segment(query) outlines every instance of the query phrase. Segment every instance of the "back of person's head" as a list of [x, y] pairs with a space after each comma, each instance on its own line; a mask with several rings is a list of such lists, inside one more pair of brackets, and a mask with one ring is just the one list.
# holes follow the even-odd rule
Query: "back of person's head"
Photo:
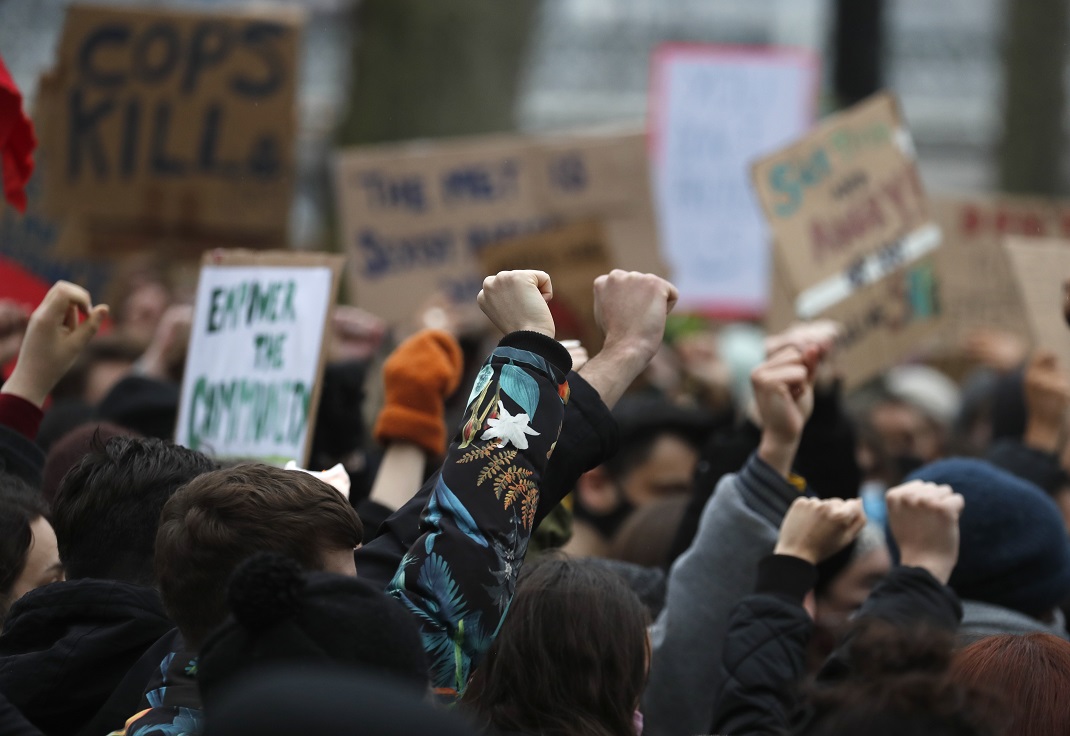
[[34, 540], [34, 523], [41, 519], [47, 520], [48, 508], [37, 492], [22, 480], [10, 474], [0, 473], [0, 629], [12, 603], [24, 593], [23, 577]]
[[276, 666], [252, 673], [225, 689], [218, 698], [206, 704], [204, 736], [290, 736], [294, 734], [333, 734], [356, 733], [380, 736], [411, 736], [415, 734], [434, 734], [438, 736], [475, 736], [480, 732], [455, 711], [446, 711], [427, 702], [422, 692], [409, 690], [404, 685], [375, 673], [358, 673], [343, 669], [299, 665], [295, 666]]
[[910, 478], [949, 486], [965, 498], [965, 507], [959, 520], [960, 536], [959, 558], [948, 584], [961, 598], [1001, 606], [1037, 618], [1044, 618], [1070, 594], [1070, 540], [1059, 508], [1051, 498], [1035, 485], [981, 460], [958, 458], [933, 463], [914, 473]]
[[639, 508], [625, 521], [615, 536], [610, 547], [609, 558], [646, 567], [660, 568], [668, 566], [671, 546], [690, 500], [688, 495], [656, 501]]
[[153, 561], [156, 532], [162, 509], [169, 498], [182, 486], [198, 476], [214, 469], [214, 461], [202, 454], [162, 440], [118, 436], [96, 445], [63, 477], [53, 504], [53, 520], [62, 559], [70, 579], [93, 578], [123, 581], [143, 585], [153, 585]]
[[646, 682], [649, 651], [646, 629], [648, 616], [641, 602], [619, 577], [583, 560], [548, 556], [531, 565], [522, 574], [507, 618], [485, 660], [478, 666], [462, 699], [469, 709], [498, 730], [564, 736], [618, 736], [635, 734], [634, 715]]
[[952, 661], [951, 672], [955, 681], [978, 689], [1002, 703], [1013, 721], [1010, 732], [1018, 736], [1063, 736], [1070, 733], [1070, 700], [1066, 697], [1070, 689], [1070, 643], [1051, 634], [1033, 633], [1024, 635], [1001, 635], [984, 638], [957, 652]]
[[205, 700], [209, 700], [229, 683], [253, 670], [280, 663], [330, 663], [390, 675], [420, 691], [428, 686], [426, 663], [421, 638], [413, 619], [401, 604], [358, 578], [319, 572], [306, 573], [292, 559], [273, 553], [260, 553], [242, 564], [231, 579], [227, 599], [232, 617], [203, 644], [198, 662], [198, 685]]
[[950, 632], [927, 627], [896, 627], [882, 620], [860, 620], [847, 652], [852, 672], [850, 679], [831, 685], [816, 685], [808, 694], [811, 716], [797, 732], [798, 736], [842, 736], [846, 734], [865, 734], [871, 736], [997, 736], [1004, 733], [1005, 719], [1001, 710], [991, 704], [980, 691], [952, 680], [948, 674], [955, 639]]
[[47, 453], [42, 475], [41, 493], [51, 505], [58, 493], [61, 482], [69, 470], [76, 465], [97, 446], [104, 444], [114, 437], [134, 437], [139, 436], [136, 432], [108, 422], [91, 422], [82, 425], [66, 433], [55, 441]]
[[362, 541], [362, 524], [347, 500], [336, 489], [307, 473], [284, 470], [264, 465], [248, 464], [200, 475], [174, 495], [163, 510], [156, 539], [156, 572], [163, 603], [190, 646], [197, 648], [211, 631], [225, 621], [227, 613], [226, 582], [243, 561], [258, 552], [276, 552], [288, 556], [307, 569], [355, 574], [352, 551]]

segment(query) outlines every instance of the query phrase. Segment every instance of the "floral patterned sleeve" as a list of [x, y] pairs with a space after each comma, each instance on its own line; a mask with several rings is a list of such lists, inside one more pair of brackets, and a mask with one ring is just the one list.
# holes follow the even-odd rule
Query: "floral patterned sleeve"
[[528, 544], [538, 503], [540, 479], [558, 438], [568, 396], [567, 373], [572, 363], [567, 351], [551, 339], [535, 333], [519, 332], [504, 337], [480, 371], [470, 395], [463, 425], [451, 444], [439, 477], [421, 517], [421, 535], [406, 554], [386, 592], [401, 601], [415, 617], [421, 629], [433, 686], [447, 700], [462, 694], [473, 663], [489, 648], [507, 612]]

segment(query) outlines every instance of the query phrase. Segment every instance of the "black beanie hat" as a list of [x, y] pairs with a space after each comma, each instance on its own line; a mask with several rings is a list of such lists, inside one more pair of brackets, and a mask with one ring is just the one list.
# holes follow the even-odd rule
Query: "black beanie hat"
[[220, 684], [226, 684], [239, 675], [274, 663], [317, 662], [360, 667], [365, 670], [386, 673], [419, 689], [427, 689], [428, 677], [422, 641], [413, 619], [401, 604], [360, 579], [325, 573], [306, 573], [292, 559], [273, 553], [263, 553], [250, 558], [234, 572], [227, 595], [232, 617], [209, 637], [200, 651], [197, 682], [208, 707]]

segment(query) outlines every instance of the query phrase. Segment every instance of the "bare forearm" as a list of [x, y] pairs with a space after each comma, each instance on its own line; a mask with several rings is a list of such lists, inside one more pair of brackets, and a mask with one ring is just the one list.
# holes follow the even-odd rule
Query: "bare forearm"
[[649, 359], [641, 349], [625, 346], [605, 348], [586, 363], [578, 372], [597, 392], [606, 406], [612, 409], [632, 383], [647, 366]]
[[414, 444], [406, 442], [392, 442], [387, 448], [382, 459], [371, 490], [370, 499], [395, 511], [406, 503], [420, 487], [422, 483], [426, 457], [422, 449]]

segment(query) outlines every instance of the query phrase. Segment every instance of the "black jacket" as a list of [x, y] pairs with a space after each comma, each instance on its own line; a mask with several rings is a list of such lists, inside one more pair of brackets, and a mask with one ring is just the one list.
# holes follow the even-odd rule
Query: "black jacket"
[[13, 605], [0, 640], [0, 691], [36, 728], [49, 735], [70, 736], [92, 719], [130, 669], [146, 650], [174, 626], [168, 620], [157, 593], [152, 589], [114, 581], [86, 579], [56, 583], [33, 590]]
[[[711, 733], [737, 736], [793, 733], [793, 727], [807, 717], [796, 696], [796, 689], [805, 675], [807, 646], [814, 627], [801, 602], [817, 575], [814, 566], [792, 557], [772, 556], [762, 561], [756, 594], [745, 598], [732, 613], [723, 654], [724, 684], [718, 698]], [[898, 625], [926, 624], [954, 631], [962, 617], [962, 606], [954, 593], [922, 568], [897, 567], [875, 588], [858, 613], [859, 618], [876, 618]], [[851, 637], [832, 655], [817, 677], [819, 682], [831, 683], [851, 676]]]
[[8, 473], [18, 477], [26, 482], [34, 488], [40, 488], [45, 457], [44, 453], [34, 442], [8, 426], [0, 425], [0, 473]]
[[[619, 439], [617, 424], [596, 390], [575, 372], [570, 372], [567, 378], [571, 392], [556, 448], [548, 463], [539, 485], [540, 497], [534, 523], [536, 528], [546, 516], [571, 491], [582, 474], [597, 466], [616, 452]], [[439, 476], [437, 471], [425, 483], [415, 496], [381, 525], [376, 538], [356, 551], [355, 560], [359, 577], [385, 588], [394, 576], [403, 557], [420, 535], [419, 525], [421, 516]]]

